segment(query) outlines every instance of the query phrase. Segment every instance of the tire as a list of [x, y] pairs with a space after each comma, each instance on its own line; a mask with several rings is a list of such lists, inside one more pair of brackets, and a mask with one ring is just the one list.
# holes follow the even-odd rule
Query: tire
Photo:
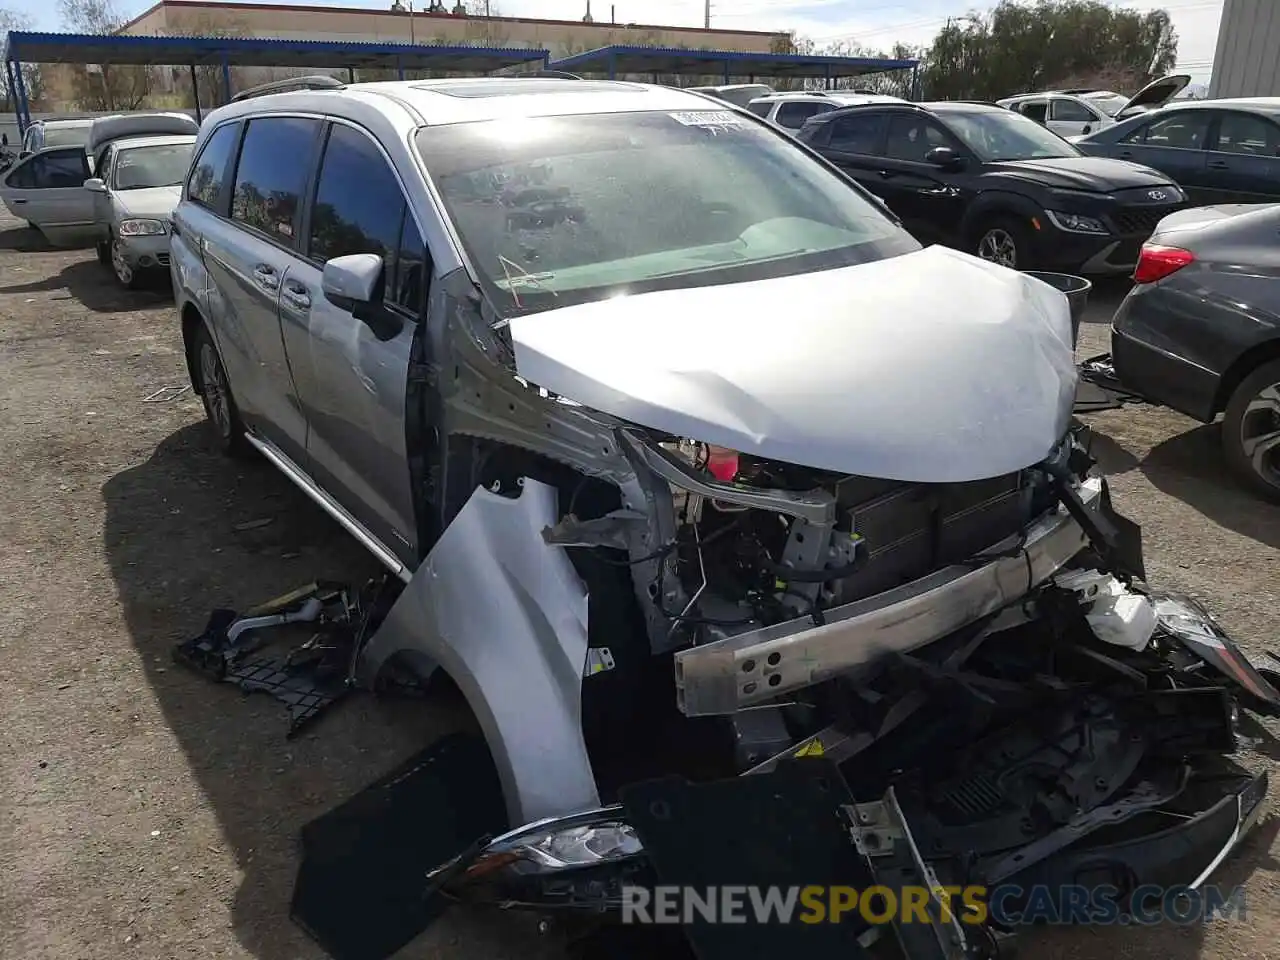
[[[979, 258], [1000, 264], [1016, 270], [1031, 269], [1032, 263], [1030, 233], [1025, 224], [1013, 216], [1003, 215], [983, 220], [973, 232], [971, 252]], [[997, 259], [997, 253], [1002, 250], [1006, 251], [1004, 259]]]
[[194, 369], [198, 372], [200, 394], [215, 446], [225, 456], [243, 458], [250, 455], [254, 449], [245, 438], [245, 429], [237, 408], [225, 370], [207, 327], [201, 324], [192, 345]]
[[1265, 363], [1245, 377], [1233, 393], [1227, 405], [1221, 429], [1224, 453], [1229, 467], [1243, 483], [1266, 498], [1280, 502], [1280, 358]]
[[139, 287], [139, 272], [128, 264], [119, 253], [117, 242], [113, 239], [108, 243], [108, 262], [119, 285], [126, 290], [133, 290]]
[[106, 241], [102, 241], [95, 244], [95, 248], [98, 260], [104, 266], [111, 268], [111, 261], [110, 244]]

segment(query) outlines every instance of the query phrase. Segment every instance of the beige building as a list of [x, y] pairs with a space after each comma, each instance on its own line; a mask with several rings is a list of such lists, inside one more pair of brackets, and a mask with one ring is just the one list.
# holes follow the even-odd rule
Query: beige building
[[[350, 42], [428, 43], [549, 49], [553, 59], [613, 44], [769, 52], [784, 39], [786, 34], [599, 22], [540, 20], [496, 16], [491, 18], [392, 10], [251, 3], [204, 2], [200, 0], [162, 0], [123, 27], [120, 32], [141, 35], [205, 35]], [[420, 0], [415, 7], [428, 5]]]
[[[240, 37], [360, 43], [411, 43], [548, 49], [554, 59], [614, 44], [768, 53], [790, 49], [788, 34], [654, 25], [458, 15], [328, 6], [217, 2], [213, 0], [161, 0], [118, 31], [130, 35]], [[191, 80], [187, 66], [157, 65], [147, 101], [150, 106], [172, 108], [190, 105]], [[42, 68], [46, 110], [77, 110], [71, 67], [49, 63]], [[232, 90], [292, 75], [314, 73], [316, 69], [292, 69], [283, 64], [275, 68], [233, 68]], [[220, 86], [220, 69], [201, 66], [202, 101], [206, 107], [217, 101], [208, 88]], [[359, 71], [356, 79], [391, 79]], [[346, 77], [341, 64], [333, 64], [334, 72]], [[414, 8], [428, 6], [427, 0], [416, 0]]]

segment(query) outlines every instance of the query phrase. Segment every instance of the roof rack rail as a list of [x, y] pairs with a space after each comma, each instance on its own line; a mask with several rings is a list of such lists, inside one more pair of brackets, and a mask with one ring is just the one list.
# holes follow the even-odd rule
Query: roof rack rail
[[296, 77], [265, 83], [242, 91], [232, 96], [230, 102], [237, 102], [260, 96], [298, 90], [323, 90], [344, 88], [346, 84], [329, 75], [314, 75], [312, 76]]

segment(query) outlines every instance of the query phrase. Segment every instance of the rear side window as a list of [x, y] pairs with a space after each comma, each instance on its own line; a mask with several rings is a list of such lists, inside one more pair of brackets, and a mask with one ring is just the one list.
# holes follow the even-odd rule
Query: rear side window
[[1088, 123], [1095, 122], [1098, 118], [1089, 108], [1078, 102], [1063, 98], [1052, 100], [1050, 116], [1052, 120], [1063, 122], [1083, 122]]
[[229, 159], [234, 151], [240, 128], [238, 123], [228, 123], [215, 130], [203, 147], [192, 169], [187, 186], [187, 195], [189, 199], [205, 207], [216, 210], [222, 210], [222, 199]]
[[369, 136], [348, 126], [335, 123], [331, 130], [322, 160], [310, 222], [308, 251], [311, 258], [323, 262], [339, 256], [364, 253], [381, 255], [384, 263], [384, 302], [417, 312], [424, 283], [425, 247], [407, 207], [400, 184], [387, 160]]
[[1221, 152], [1270, 157], [1276, 157], [1280, 151], [1280, 128], [1268, 121], [1253, 115], [1235, 112], [1223, 112], [1221, 121], [1216, 149]]
[[799, 129], [807, 119], [832, 108], [826, 104], [807, 102], [785, 102], [779, 108], [776, 117], [776, 121], [779, 125], [789, 129]]
[[1043, 101], [1035, 101], [1031, 102], [1025, 102], [1017, 105], [1015, 109], [1024, 115], [1039, 123], [1044, 124], [1047, 119], [1048, 104]]
[[748, 111], [762, 118], [767, 118], [772, 105], [769, 101], [753, 101], [747, 105]]
[[857, 114], [838, 118], [830, 124], [832, 131], [829, 145], [830, 149], [859, 154], [879, 154], [886, 120], [885, 113], [876, 114]]
[[231, 215], [233, 219], [291, 247], [296, 245], [297, 220], [319, 125], [318, 120], [290, 117], [267, 117], [249, 121], [237, 165], [232, 196]]

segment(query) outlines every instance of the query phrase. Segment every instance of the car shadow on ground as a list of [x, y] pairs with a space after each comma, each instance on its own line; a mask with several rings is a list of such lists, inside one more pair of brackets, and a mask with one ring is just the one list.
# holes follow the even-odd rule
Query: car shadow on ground
[[[303, 824], [334, 807], [431, 742], [467, 722], [453, 699], [380, 699], [362, 693], [352, 696], [288, 741], [285, 706], [263, 694], [247, 696], [172, 662], [172, 646], [201, 632], [212, 608], [244, 609], [317, 579], [359, 583], [382, 571], [362, 548], [264, 460], [230, 461], [209, 448], [203, 424], [195, 424], [168, 436], [145, 462], [117, 473], [101, 488], [105, 503], [104, 546], [130, 636], [160, 707], [218, 821], [218, 835], [188, 838], [199, 846], [228, 844], [242, 875], [232, 910], [236, 935], [250, 953], [261, 960], [290, 960], [323, 955], [289, 919], [289, 904], [297, 865], [297, 837]], [[431, 954], [465, 956], [505, 935], [501, 925], [465, 916], [451, 920], [450, 933], [465, 934], [465, 947]]]
[[1244, 487], [1228, 469], [1221, 448], [1219, 423], [1199, 426], [1156, 445], [1141, 462], [1140, 468], [1145, 477], [1159, 490], [1185, 503], [1219, 525], [1274, 549], [1280, 549], [1280, 508], [1269, 509], [1259, 496]]
[[[110, 268], [100, 263], [94, 258], [74, 262], [52, 276], [38, 280], [0, 285], [0, 293], [18, 296], [57, 293], [63, 291], [89, 311], [97, 313], [114, 313], [147, 309], [172, 301], [173, 293], [168, 273], [162, 270], [152, 271], [139, 277], [138, 289], [126, 290], [113, 281]], [[22, 231], [10, 231], [0, 235], [6, 239]]]

